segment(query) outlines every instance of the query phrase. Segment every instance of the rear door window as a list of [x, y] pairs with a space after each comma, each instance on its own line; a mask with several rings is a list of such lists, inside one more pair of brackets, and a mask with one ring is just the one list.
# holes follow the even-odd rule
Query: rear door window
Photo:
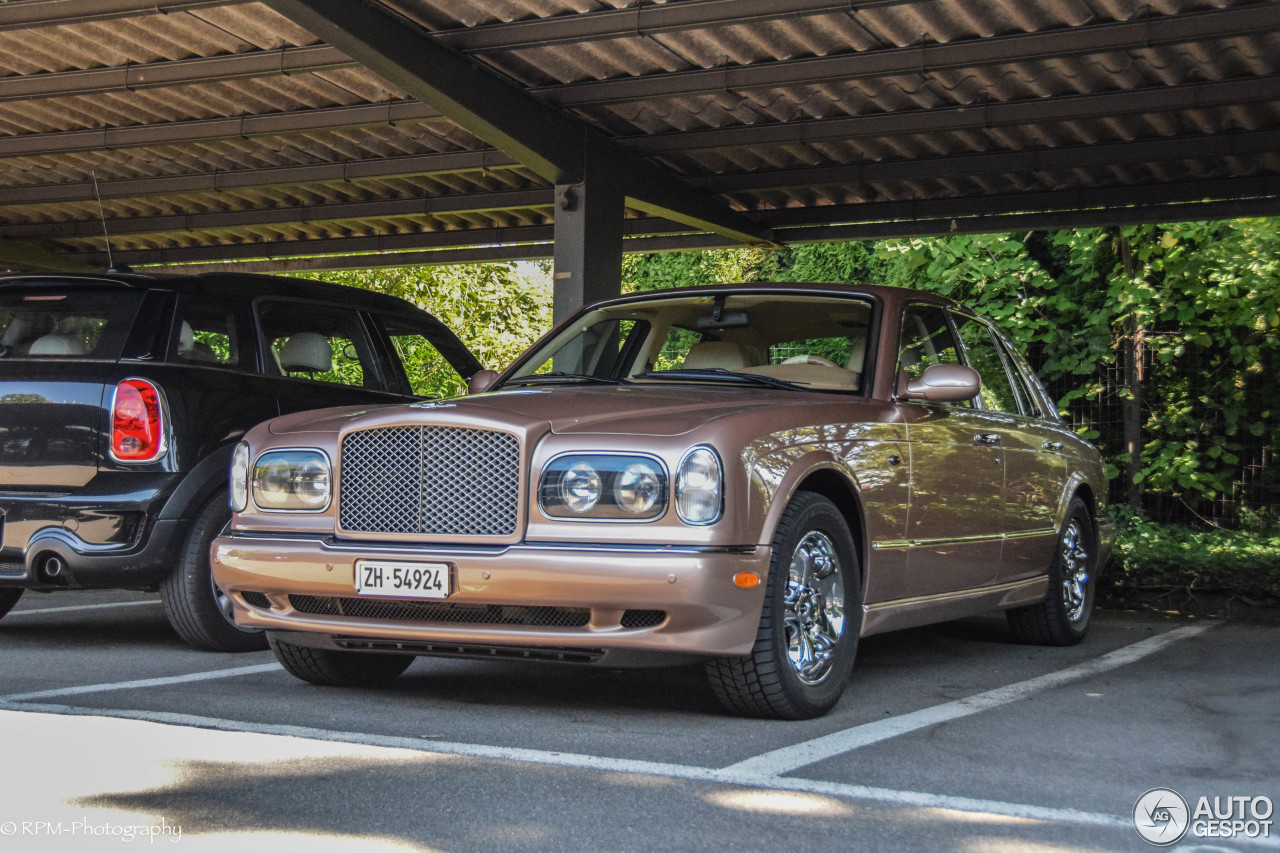
[[257, 308], [266, 348], [267, 372], [299, 379], [381, 390], [386, 390], [378, 369], [376, 356], [359, 311], [316, 303], [264, 301]]
[[0, 288], [0, 358], [44, 358], [117, 359], [142, 296], [141, 291], [115, 287], [58, 287], [54, 284], [41, 284], [28, 287], [20, 285]]

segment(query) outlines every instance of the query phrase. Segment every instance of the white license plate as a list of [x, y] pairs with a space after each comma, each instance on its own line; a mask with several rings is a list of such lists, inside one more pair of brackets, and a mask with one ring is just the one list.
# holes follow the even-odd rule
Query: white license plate
[[449, 564], [362, 560], [355, 563], [355, 588], [358, 595], [428, 599], [444, 599], [450, 595], [451, 574]]

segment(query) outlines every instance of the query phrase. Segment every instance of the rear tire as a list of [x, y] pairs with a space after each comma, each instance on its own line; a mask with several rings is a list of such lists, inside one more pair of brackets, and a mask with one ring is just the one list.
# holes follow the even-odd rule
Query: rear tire
[[297, 678], [317, 685], [345, 687], [374, 687], [389, 684], [404, 672], [415, 658], [411, 655], [353, 652], [306, 647], [289, 643], [272, 636], [268, 641], [277, 659], [284, 669]]
[[1079, 643], [1086, 635], [1094, 602], [1097, 573], [1097, 539], [1091, 515], [1082, 499], [1076, 497], [1070, 503], [1058, 540], [1049, 570], [1049, 590], [1044, 600], [1036, 604], [1007, 611], [1007, 620], [1015, 640], [1025, 644], [1067, 646]]
[[12, 587], [8, 588], [0, 588], [0, 618], [7, 614], [16, 604], [24, 592], [24, 588], [18, 587]]
[[202, 650], [220, 652], [243, 652], [263, 650], [268, 646], [262, 629], [240, 627], [232, 621], [229, 597], [213, 581], [210, 563], [211, 543], [231, 519], [226, 491], [220, 491], [204, 504], [191, 525], [178, 564], [161, 580], [160, 589], [167, 619], [177, 634], [192, 647]]
[[749, 656], [713, 659], [706, 666], [706, 675], [715, 695], [729, 711], [746, 716], [795, 720], [819, 717], [831, 709], [842, 695], [852, 667], [860, 631], [861, 611], [861, 578], [856, 549], [844, 517], [830, 500], [813, 492], [799, 492], [787, 506], [772, 544], [772, 557], [757, 638]]

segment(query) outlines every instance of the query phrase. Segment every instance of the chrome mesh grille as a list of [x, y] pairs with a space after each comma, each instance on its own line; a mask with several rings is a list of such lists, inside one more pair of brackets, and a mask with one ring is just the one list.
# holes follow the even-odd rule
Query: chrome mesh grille
[[545, 627], [578, 628], [586, 626], [591, 618], [589, 608], [479, 604], [455, 604], [415, 600], [388, 600], [300, 595], [290, 595], [290, 602], [294, 609], [303, 613], [354, 618], [432, 623], [531, 626]]
[[667, 612], [659, 610], [628, 610], [623, 613], [620, 623], [623, 628], [645, 628], [654, 627], [662, 623], [667, 617]]
[[360, 430], [344, 436], [341, 449], [339, 524], [344, 531], [355, 532], [461, 536], [512, 536], [516, 531], [519, 496], [519, 441], [507, 432], [440, 426], [407, 426]]

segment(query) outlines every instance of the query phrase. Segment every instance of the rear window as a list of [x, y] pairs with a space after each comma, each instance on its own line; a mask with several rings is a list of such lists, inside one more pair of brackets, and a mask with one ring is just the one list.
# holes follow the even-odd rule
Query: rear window
[[0, 288], [0, 358], [64, 358], [117, 359], [142, 295], [138, 290], [108, 287], [19, 287]]

